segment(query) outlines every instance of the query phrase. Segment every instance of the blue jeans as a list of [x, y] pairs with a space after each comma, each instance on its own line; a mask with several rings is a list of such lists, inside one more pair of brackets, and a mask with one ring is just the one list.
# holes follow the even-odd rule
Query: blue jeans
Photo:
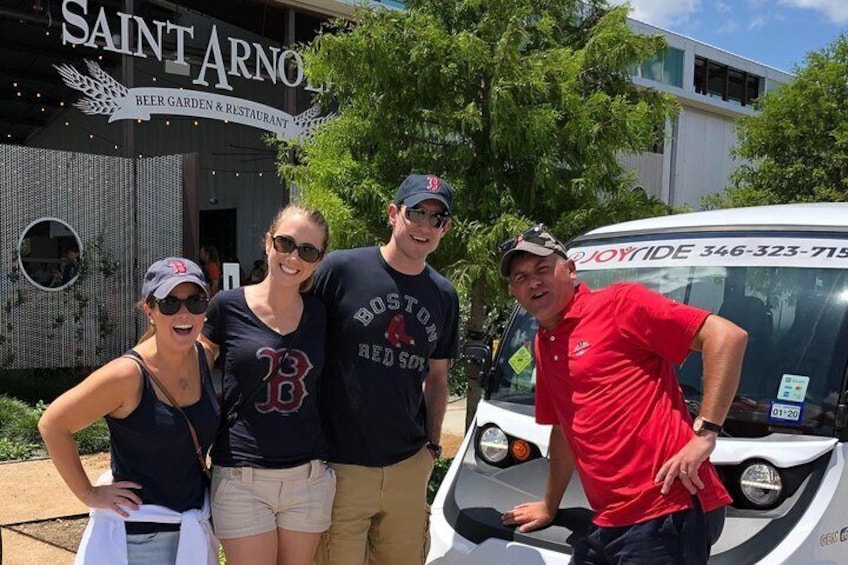
[[173, 565], [176, 560], [180, 531], [162, 531], [146, 534], [127, 534], [127, 552], [129, 565]]
[[674, 513], [631, 526], [611, 528], [592, 526], [587, 536], [576, 543], [574, 548], [573, 563], [579, 565], [703, 565], [707, 563], [711, 547], [720, 536], [725, 520], [725, 507], [706, 513], [702, 511], [697, 498], [693, 496], [693, 507], [687, 510]]

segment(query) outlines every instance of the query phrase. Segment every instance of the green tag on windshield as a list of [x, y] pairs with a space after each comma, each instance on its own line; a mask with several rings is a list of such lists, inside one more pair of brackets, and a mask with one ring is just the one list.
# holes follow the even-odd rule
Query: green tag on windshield
[[530, 365], [532, 361], [532, 356], [529, 350], [526, 346], [521, 346], [508, 360], [509, 365], [517, 374], [520, 373]]

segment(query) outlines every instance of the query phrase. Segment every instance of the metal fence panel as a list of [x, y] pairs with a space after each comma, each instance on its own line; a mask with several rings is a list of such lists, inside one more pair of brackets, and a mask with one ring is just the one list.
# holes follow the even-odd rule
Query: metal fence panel
[[[46, 368], [99, 365], [132, 345], [137, 335], [136, 321], [133, 306], [138, 297], [141, 277], [150, 260], [178, 252], [181, 248], [181, 162], [179, 156], [139, 160], [107, 156], [0, 145], [0, 369]], [[75, 231], [81, 243], [80, 274], [75, 282], [61, 290], [41, 290], [22, 273], [18, 255], [23, 232], [33, 221], [46, 217], [61, 219]]]

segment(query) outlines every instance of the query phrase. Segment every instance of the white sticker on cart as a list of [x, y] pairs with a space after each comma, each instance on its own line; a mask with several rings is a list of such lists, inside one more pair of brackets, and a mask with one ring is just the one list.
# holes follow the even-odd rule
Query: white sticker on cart
[[720, 237], [657, 240], [597, 245], [577, 246], [569, 250], [568, 255], [574, 261], [578, 271], [586, 270], [686, 266], [717, 266], [721, 267], [744, 266], [774, 266], [848, 268], [848, 234], [844, 239]]
[[775, 400], [771, 402], [768, 419], [771, 421], [784, 422], [799, 422], [802, 420], [803, 412], [803, 404], [786, 402], [780, 402]]
[[789, 374], [784, 374], [781, 380], [777, 396], [778, 400], [782, 400], [799, 403], [804, 401], [810, 378], [808, 376], [804, 376]]

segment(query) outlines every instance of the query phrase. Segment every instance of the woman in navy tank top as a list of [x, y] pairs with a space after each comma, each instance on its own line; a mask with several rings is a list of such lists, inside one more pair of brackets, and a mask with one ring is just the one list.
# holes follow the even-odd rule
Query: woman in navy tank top
[[[208, 357], [198, 341], [210, 297], [200, 267], [188, 259], [172, 257], [155, 262], [145, 275], [140, 306], [148, 318], [148, 329], [134, 349], [100, 368], [49, 406], [39, 422], [39, 429], [56, 468], [74, 494], [93, 510], [77, 555], [76, 564], [124, 563], [149, 565], [218, 564], [218, 541], [212, 536], [205, 458], [219, 426], [220, 414], [211, 381]], [[104, 416], [110, 431], [111, 473], [92, 485], [83, 468], [72, 434], [86, 427]], [[201, 451], [197, 453], [193, 432]]]
[[311, 565], [322, 533], [328, 529], [335, 488], [335, 476], [326, 463], [326, 447], [317, 405], [317, 386], [325, 355], [326, 312], [323, 303], [309, 293], [315, 269], [324, 255], [329, 237], [326, 219], [316, 210], [296, 203], [278, 212], [264, 237], [269, 272], [260, 283], [218, 293], [211, 301], [201, 341], [223, 362], [223, 409], [227, 421], [213, 448], [212, 511], [216, 534], [221, 541], [229, 565], [281, 563], [288, 565]]

